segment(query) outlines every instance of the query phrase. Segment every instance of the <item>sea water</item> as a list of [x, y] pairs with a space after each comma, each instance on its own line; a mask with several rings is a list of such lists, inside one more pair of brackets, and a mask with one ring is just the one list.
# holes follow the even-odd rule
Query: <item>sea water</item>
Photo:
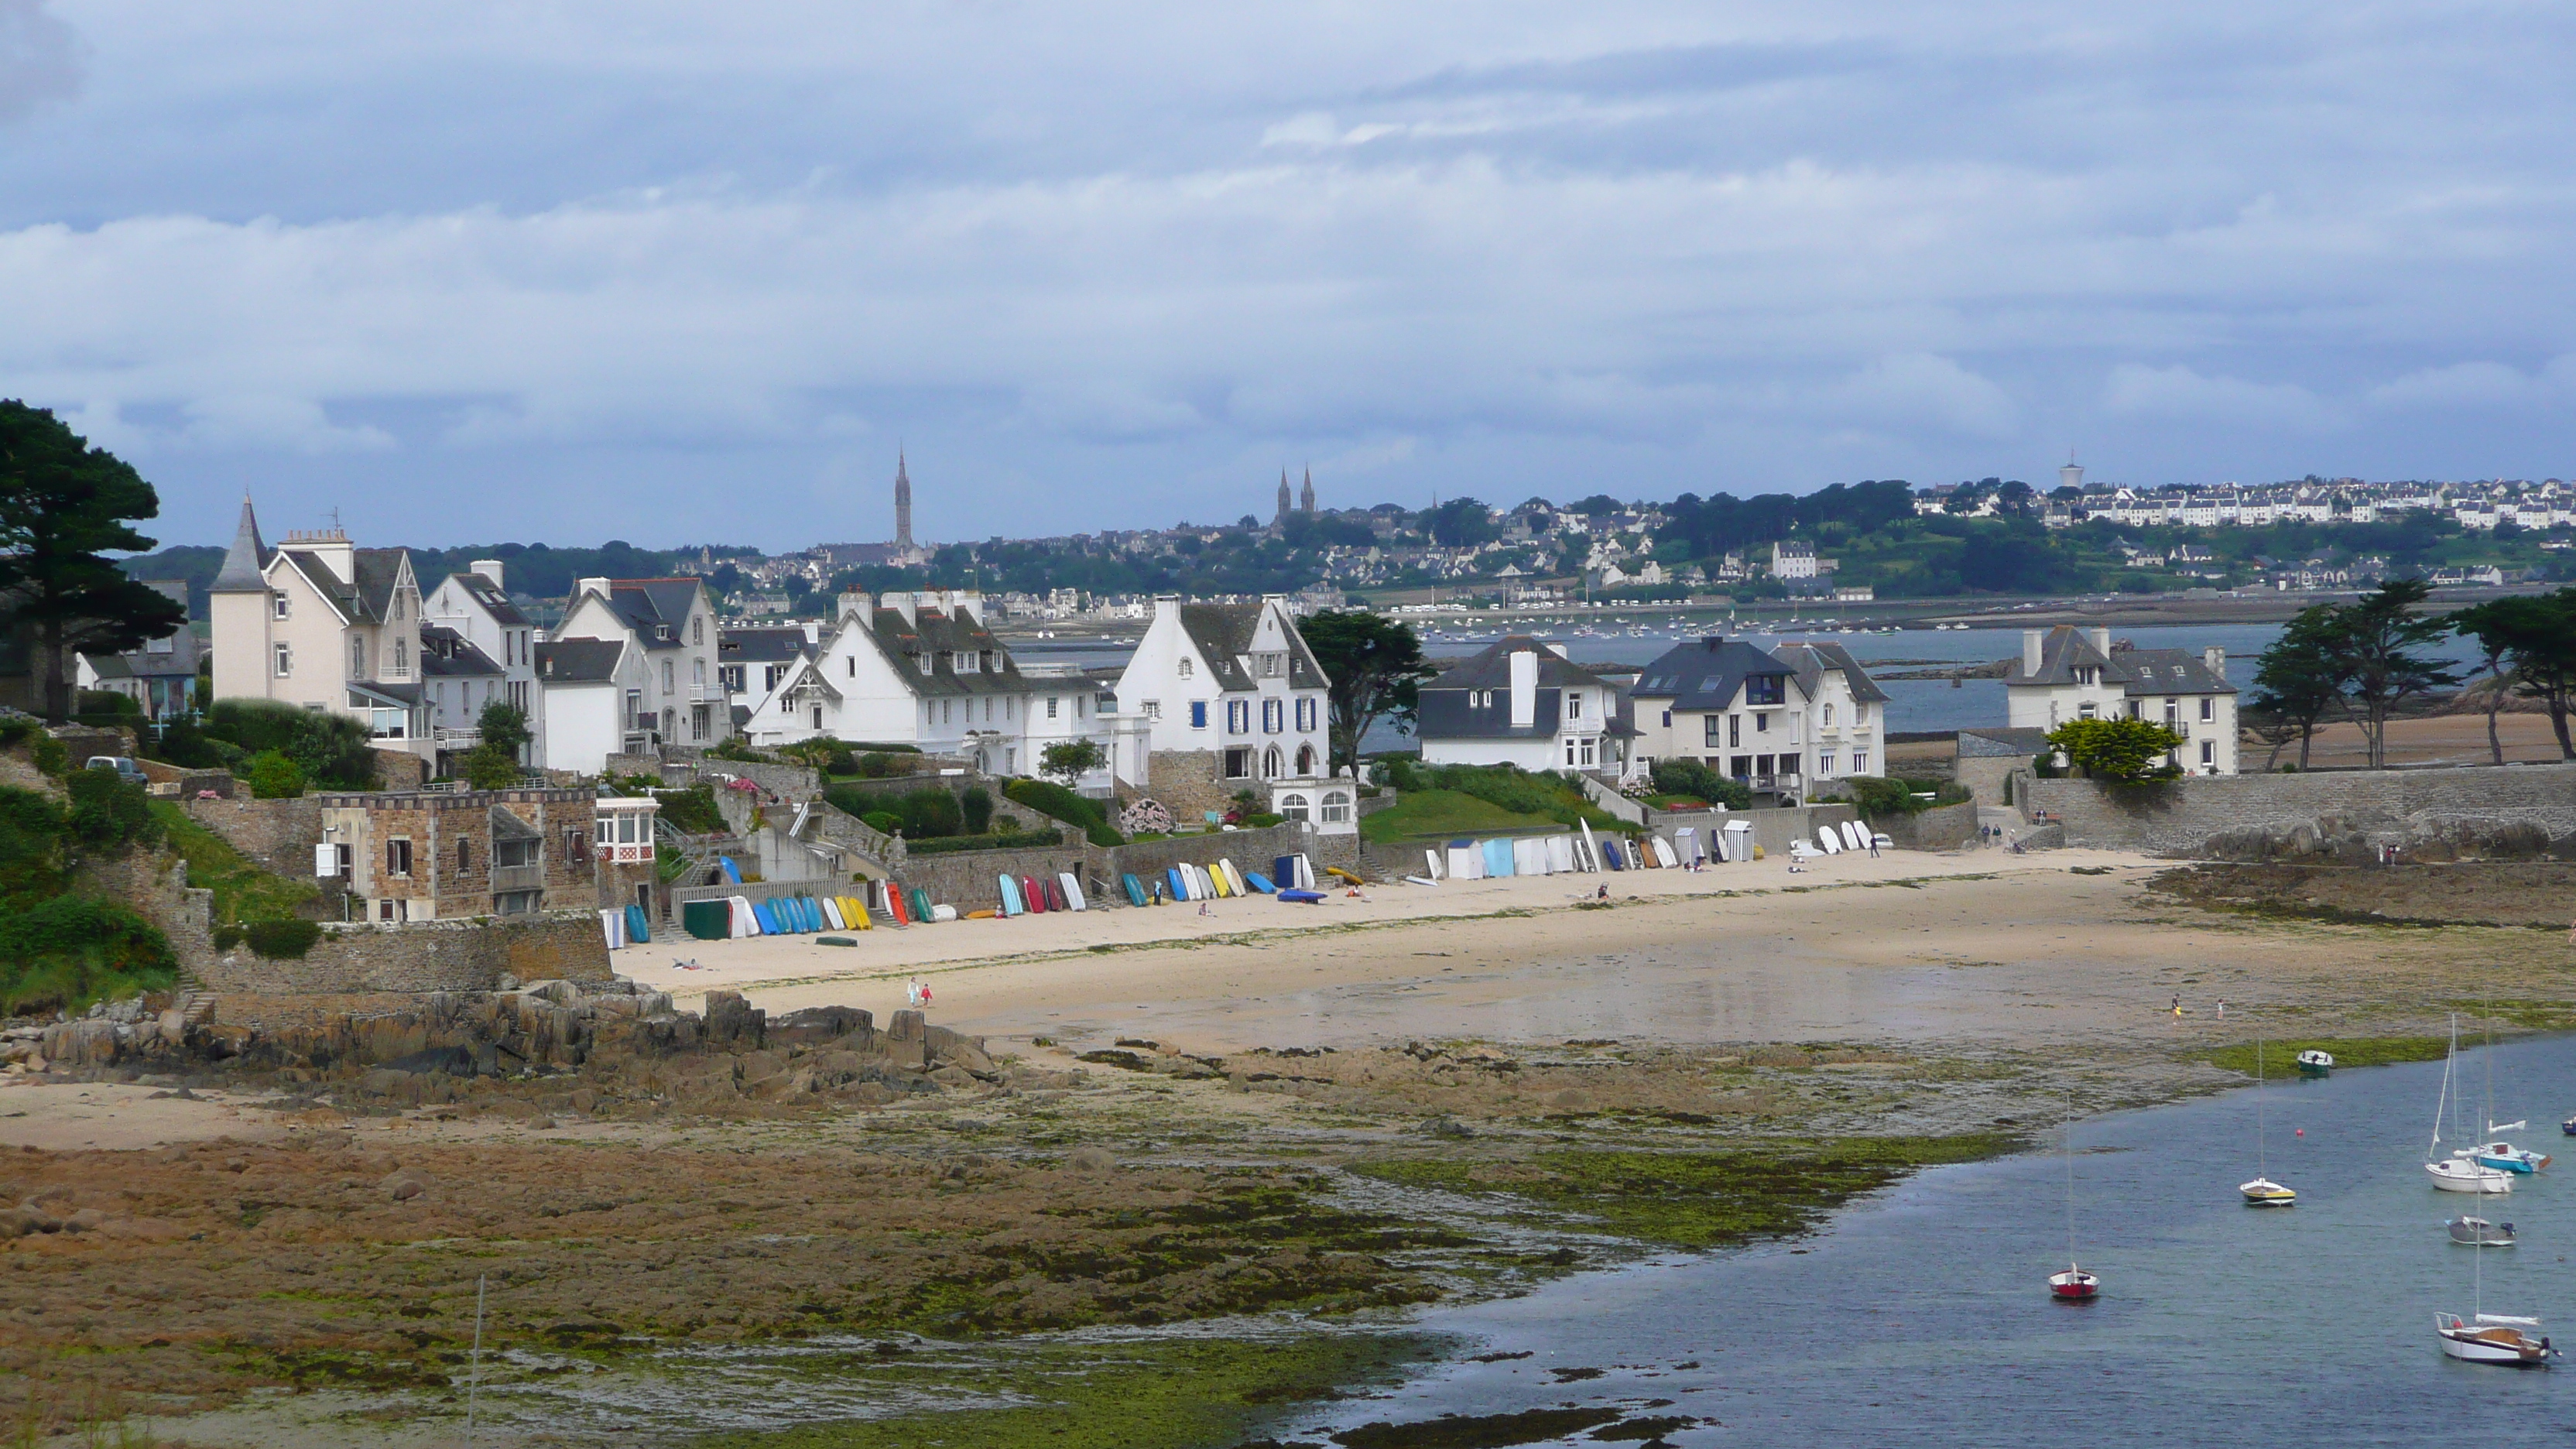
[[[1809, 1238], [1578, 1276], [1515, 1299], [1425, 1314], [1422, 1326], [1458, 1336], [1458, 1357], [1392, 1393], [1299, 1416], [1276, 1437], [1312, 1440], [1353, 1425], [1592, 1404], [1715, 1421], [1668, 1435], [1674, 1445], [2426, 1444], [2461, 1438], [2492, 1445], [2576, 1443], [2576, 1367], [2544, 1372], [2459, 1364], [2439, 1354], [2433, 1313], [2473, 1313], [2473, 1269], [2482, 1272], [2485, 1311], [2543, 1316], [2544, 1330], [2576, 1346], [2576, 1162], [2562, 1161], [2497, 1198], [2435, 1192], [2423, 1171], [2441, 1069], [2439, 1063], [2343, 1071], [2326, 1080], [2274, 1080], [2263, 1091], [2270, 1176], [2299, 1190], [2295, 1208], [2249, 1209], [2235, 1187], [2257, 1173], [2254, 1090], [2076, 1124], [2075, 1252], [2104, 1285], [2091, 1305], [2053, 1302], [2044, 1279], [2067, 1265], [2066, 1158], [2052, 1150], [1922, 1173], [1841, 1214]], [[2531, 1119], [2518, 1144], [2556, 1152], [2561, 1118], [2576, 1110], [2576, 1037], [2506, 1044], [2495, 1052], [2497, 1114]], [[2450, 1244], [2441, 1223], [2464, 1210], [2518, 1226], [2520, 1247], [2478, 1250]], [[2473, 1050], [2460, 1061], [2471, 1117], [2482, 1104], [2486, 1060]], [[1530, 1358], [1475, 1364], [1468, 1355], [1527, 1351]], [[1554, 1370], [1604, 1370], [1568, 1380]]]

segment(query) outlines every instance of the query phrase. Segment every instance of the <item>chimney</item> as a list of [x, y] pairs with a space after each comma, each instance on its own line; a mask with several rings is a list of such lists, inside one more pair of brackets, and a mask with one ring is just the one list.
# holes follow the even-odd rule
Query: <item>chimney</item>
[[1168, 618], [1177, 623], [1177, 613], [1180, 606], [1180, 598], [1176, 595], [1157, 595], [1154, 601], [1153, 621], [1158, 624]]
[[2226, 679], [2226, 652], [2222, 646], [2209, 646], [2204, 649], [2203, 658], [2205, 667], [2210, 674], [2221, 680]]
[[2036, 629], [2024, 629], [2023, 634], [2022, 673], [2025, 678], [2037, 678], [2043, 666], [2043, 631]]
[[800, 628], [805, 641], [809, 645], [820, 644], [821, 621], [813, 620], [806, 620], [801, 622]]
[[869, 618], [872, 612], [871, 596], [864, 591], [845, 591], [838, 596], [836, 607], [836, 620], [845, 621], [855, 618], [863, 622]]
[[911, 592], [889, 592], [880, 597], [880, 607], [893, 610], [901, 616], [907, 628], [917, 627], [918, 595]]
[[606, 600], [610, 593], [611, 582], [608, 578], [607, 577], [577, 579], [575, 594], [575, 602], [585, 595], [596, 595]]
[[469, 566], [469, 571], [485, 578], [497, 589], [505, 589], [503, 561], [491, 559], [474, 560]]
[[1535, 696], [1537, 687], [1539, 658], [1535, 651], [1525, 649], [1516, 651], [1509, 656], [1510, 683], [1509, 692], [1511, 725], [1516, 728], [1533, 728], [1535, 721]]
[[2111, 651], [2111, 631], [2105, 626], [2095, 628], [2092, 632], [2092, 641], [2097, 651], [2107, 659]]
[[956, 616], [979, 628], [985, 624], [980, 590], [960, 590], [951, 594], [951, 609]]

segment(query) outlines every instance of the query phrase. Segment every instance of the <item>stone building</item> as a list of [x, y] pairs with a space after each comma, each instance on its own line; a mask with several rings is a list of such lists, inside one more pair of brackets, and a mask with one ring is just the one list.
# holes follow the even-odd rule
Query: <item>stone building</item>
[[586, 790], [562, 788], [527, 788], [496, 791], [420, 791], [323, 794], [315, 798], [321, 811], [321, 842], [315, 847], [314, 875], [344, 883], [354, 917], [385, 924], [597, 907], [610, 886], [594, 863], [598, 798]]

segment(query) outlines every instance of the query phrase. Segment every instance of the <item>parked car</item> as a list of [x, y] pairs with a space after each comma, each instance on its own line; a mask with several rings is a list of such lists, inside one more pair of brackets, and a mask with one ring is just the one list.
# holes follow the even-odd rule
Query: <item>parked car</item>
[[101, 755], [90, 757], [86, 768], [112, 770], [122, 779], [139, 785], [147, 782], [147, 777], [133, 758]]

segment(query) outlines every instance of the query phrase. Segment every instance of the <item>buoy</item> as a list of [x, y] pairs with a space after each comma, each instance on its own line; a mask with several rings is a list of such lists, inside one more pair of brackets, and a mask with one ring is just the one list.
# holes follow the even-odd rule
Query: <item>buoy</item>
[[2304, 1128], [2294, 1129], [2294, 1137], [2304, 1137]]

